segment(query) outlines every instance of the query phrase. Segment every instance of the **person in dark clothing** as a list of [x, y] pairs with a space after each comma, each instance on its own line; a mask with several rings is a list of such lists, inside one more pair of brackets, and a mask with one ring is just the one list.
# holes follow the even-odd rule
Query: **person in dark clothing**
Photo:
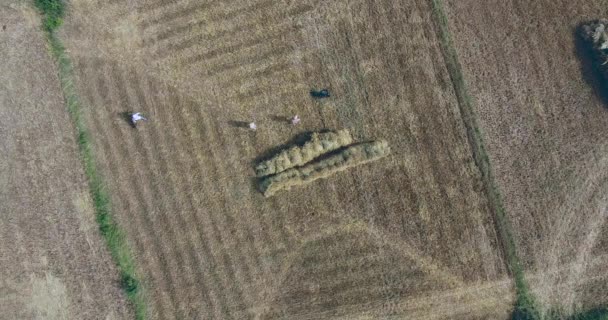
[[330, 94], [328, 89], [323, 89], [318, 91], [316, 90], [311, 90], [310, 93], [312, 97], [317, 98], [326, 98], [330, 97]]

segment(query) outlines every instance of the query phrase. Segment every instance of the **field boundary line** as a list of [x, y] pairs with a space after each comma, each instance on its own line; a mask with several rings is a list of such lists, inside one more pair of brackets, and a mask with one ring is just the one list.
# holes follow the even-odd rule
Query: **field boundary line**
[[475, 163], [481, 174], [483, 185], [489, 201], [490, 208], [494, 214], [495, 225], [501, 241], [508, 268], [514, 277], [516, 290], [516, 304], [513, 317], [522, 316], [532, 319], [540, 318], [534, 298], [529, 289], [520, 260], [516, 251], [516, 245], [513, 237], [511, 223], [506, 214], [501, 194], [492, 172], [491, 164], [485, 148], [481, 130], [478, 124], [471, 96], [469, 95], [456, 50], [454, 46], [448, 24], [448, 20], [444, 10], [444, 0], [431, 0], [433, 15], [442, 53], [455, 93], [463, 122], [466, 129], [467, 139], [471, 147]]
[[133, 304], [136, 319], [141, 320], [145, 319], [147, 308], [145, 295], [136, 272], [135, 262], [124, 232], [117, 224], [112, 216], [110, 198], [102, 178], [96, 166], [93, 150], [91, 146], [91, 135], [86, 125], [82, 112], [82, 105], [76, 91], [74, 84], [73, 66], [60, 39], [56, 35], [55, 31], [59, 28], [63, 21], [64, 2], [60, 0], [35, 0], [34, 4], [42, 15], [43, 21], [42, 25], [48, 42], [51, 55], [57, 63], [57, 72], [66, 106], [74, 127], [81, 159], [93, 204], [94, 211], [101, 235], [104, 239], [120, 273], [121, 286], [129, 301]]

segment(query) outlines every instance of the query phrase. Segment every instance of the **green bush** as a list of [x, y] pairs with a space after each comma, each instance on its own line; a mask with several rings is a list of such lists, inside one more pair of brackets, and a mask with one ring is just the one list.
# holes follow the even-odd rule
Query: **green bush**
[[45, 16], [44, 23], [44, 27], [48, 32], [53, 31], [60, 26], [63, 22], [63, 18], [65, 11], [65, 5], [63, 0], [34, 0], [35, 5], [41, 12]]
[[137, 293], [139, 285], [138, 281], [131, 274], [124, 272], [123, 271], [121, 278], [121, 285], [126, 292], [128, 296], [133, 296]]

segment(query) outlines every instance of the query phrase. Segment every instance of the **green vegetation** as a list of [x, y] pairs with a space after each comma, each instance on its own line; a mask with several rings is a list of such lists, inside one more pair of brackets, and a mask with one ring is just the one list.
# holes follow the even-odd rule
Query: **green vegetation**
[[35, 5], [41, 12], [44, 16], [44, 27], [48, 32], [53, 31], [63, 24], [63, 18], [65, 10], [65, 4], [63, 0], [34, 0]]
[[529, 290], [519, 258], [517, 254], [510, 223], [505, 211], [501, 195], [492, 173], [490, 161], [484, 146], [482, 135], [478, 125], [471, 97], [468, 92], [456, 51], [453, 45], [449, 30], [447, 17], [444, 12], [442, 0], [432, 0], [433, 12], [438, 30], [441, 47], [452, 82], [467, 132], [467, 136], [473, 151], [474, 160], [482, 175], [484, 185], [490, 201], [490, 205], [496, 217], [496, 222], [503, 245], [507, 262], [515, 281], [517, 296], [516, 304], [512, 319], [540, 319], [541, 315], [534, 298]]
[[96, 219], [102, 234], [121, 273], [121, 284], [129, 299], [134, 305], [137, 319], [144, 319], [146, 314], [146, 307], [143, 292], [137, 279], [134, 260], [124, 234], [113, 219], [111, 213], [111, 204], [102, 179], [96, 168], [91, 142], [90, 135], [81, 112], [82, 107], [73, 84], [73, 70], [71, 62], [65, 52], [65, 48], [55, 34], [56, 28], [61, 24], [64, 11], [64, 5], [62, 0], [35, 0], [35, 5], [42, 13], [44, 17], [44, 25], [52, 53], [58, 64], [60, 81], [64, 97], [66, 101], [68, 110], [74, 123], [77, 134], [78, 143], [96, 214]]
[[468, 93], [461, 66], [449, 32], [448, 21], [444, 11], [442, 0], [432, 0], [433, 12], [437, 28], [442, 51], [455, 92], [467, 132], [467, 136], [473, 151], [474, 160], [482, 175], [485, 188], [488, 194], [491, 207], [496, 217], [496, 222], [503, 245], [507, 262], [515, 281], [516, 293], [517, 294], [515, 308], [511, 316], [513, 320], [559, 319], [578, 320], [608, 320], [608, 309], [594, 309], [586, 312], [582, 312], [568, 317], [554, 310], [543, 315], [528, 286], [520, 260], [516, 252], [516, 246], [512, 233], [511, 225], [505, 210], [500, 192], [492, 173], [490, 160], [485, 149], [481, 131], [478, 125], [471, 97]]

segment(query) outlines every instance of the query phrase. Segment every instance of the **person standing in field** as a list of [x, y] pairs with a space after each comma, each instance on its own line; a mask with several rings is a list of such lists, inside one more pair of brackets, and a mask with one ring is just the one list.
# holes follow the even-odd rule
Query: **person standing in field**
[[255, 122], [251, 122], [250, 124], [249, 122], [249, 129], [255, 131], [257, 130], [257, 126], [256, 126]]
[[298, 115], [295, 115], [291, 120], [292, 125], [294, 125], [294, 126], [298, 124], [300, 121], [301, 120]]
[[148, 119], [143, 116], [140, 112], [136, 112], [138, 113], [133, 113], [130, 118], [132, 126], [135, 128], [137, 123], [137, 122], [142, 121], [147, 121]]

